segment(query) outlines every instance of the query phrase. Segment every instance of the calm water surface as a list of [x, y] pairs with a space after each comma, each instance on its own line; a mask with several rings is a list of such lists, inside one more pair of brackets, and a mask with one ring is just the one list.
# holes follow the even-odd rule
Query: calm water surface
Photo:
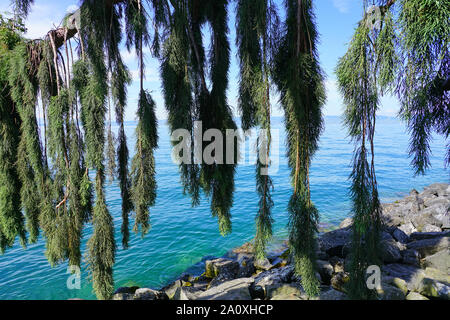
[[[219, 235], [216, 219], [211, 216], [207, 199], [202, 199], [200, 207], [192, 208], [190, 198], [183, 196], [179, 181], [178, 167], [171, 162], [171, 150], [167, 125], [163, 120], [159, 126], [160, 141], [156, 156], [158, 195], [156, 204], [151, 210], [152, 231], [143, 239], [132, 235], [129, 250], [124, 251], [119, 246], [114, 273], [116, 287], [133, 285], [159, 288], [178, 276], [189, 267], [193, 273], [202, 269], [201, 259], [208, 256], [221, 256], [234, 247], [252, 239], [254, 232], [254, 221], [258, 200], [255, 190], [254, 167], [249, 165], [238, 166], [236, 177], [235, 203], [232, 211], [233, 233], [225, 238]], [[82, 290], [67, 290], [67, 263], [51, 269], [44, 255], [45, 244], [42, 237], [37, 244], [29, 246], [26, 251], [17, 245], [0, 257], [0, 299], [62, 299], [75, 298], [94, 299], [86, 265], [82, 266]], [[377, 123], [376, 144], [376, 166], [380, 195], [383, 202], [390, 202], [403, 196], [413, 188], [420, 190], [425, 186], [435, 182], [449, 182], [449, 173], [444, 167], [446, 144], [442, 138], [436, 137], [432, 144], [432, 168], [425, 177], [415, 177], [409, 166], [410, 160], [407, 156], [408, 136], [402, 123], [394, 118], [380, 118]], [[320, 211], [322, 225], [327, 226], [339, 224], [341, 220], [350, 215], [350, 204], [348, 197], [350, 166], [353, 148], [338, 117], [327, 117], [325, 131], [321, 139], [320, 150], [315, 157], [311, 170], [312, 199]], [[274, 127], [280, 129], [280, 160], [278, 173], [272, 176], [275, 189], [273, 195], [274, 205], [275, 232], [278, 239], [285, 238], [288, 219], [286, 208], [291, 192], [287, 162], [285, 157], [284, 138], [281, 119], [276, 119]], [[116, 241], [120, 246], [121, 204], [119, 187], [116, 182], [106, 187], [107, 203], [116, 223]], [[134, 151], [134, 122], [129, 122], [126, 127], [130, 150]], [[84, 246], [92, 230], [87, 226], [84, 232]]]

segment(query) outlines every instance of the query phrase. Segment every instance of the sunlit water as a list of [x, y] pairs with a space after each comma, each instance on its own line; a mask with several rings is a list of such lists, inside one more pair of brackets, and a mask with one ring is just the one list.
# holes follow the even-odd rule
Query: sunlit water
[[[197, 273], [202, 267], [201, 260], [208, 256], [221, 256], [231, 249], [252, 239], [254, 232], [254, 220], [257, 209], [258, 198], [255, 192], [254, 166], [244, 165], [238, 167], [236, 175], [236, 189], [232, 213], [233, 231], [230, 236], [220, 237], [216, 219], [211, 217], [208, 200], [203, 198], [200, 206], [192, 209], [190, 199], [183, 195], [179, 180], [178, 166], [171, 161], [171, 150], [167, 124], [162, 120], [159, 127], [159, 148], [156, 153], [158, 192], [156, 205], [151, 210], [152, 231], [143, 239], [138, 236], [131, 236], [130, 249], [125, 251], [120, 247], [121, 201], [117, 181], [106, 187], [107, 202], [116, 225], [116, 240], [118, 247], [114, 275], [116, 287], [133, 286], [160, 288], [188, 269]], [[44, 255], [45, 244], [42, 237], [37, 244], [29, 246], [26, 251], [17, 245], [0, 257], [0, 299], [43, 299], [94, 298], [86, 266], [82, 266], [81, 290], [68, 290], [67, 285], [67, 263], [51, 269]], [[407, 154], [409, 136], [405, 131], [404, 125], [395, 118], [380, 118], [377, 123], [376, 144], [376, 166], [381, 200], [387, 203], [403, 196], [413, 188], [420, 190], [425, 186], [435, 182], [448, 182], [449, 176], [444, 167], [446, 145], [444, 139], [436, 136], [432, 144], [432, 169], [423, 177], [414, 177]], [[325, 131], [321, 139], [320, 150], [315, 157], [311, 170], [312, 197], [319, 210], [322, 224], [326, 226], [338, 225], [341, 220], [350, 215], [350, 203], [348, 199], [349, 176], [353, 147], [344, 130], [340, 118], [330, 116], [326, 121]], [[272, 175], [274, 186], [273, 199], [275, 203], [273, 210], [276, 238], [283, 239], [286, 235], [286, 226], [288, 219], [286, 208], [291, 192], [289, 173], [285, 156], [284, 135], [281, 129], [280, 158], [278, 173]], [[131, 122], [126, 127], [130, 150], [134, 150], [134, 135], [135, 123]], [[84, 245], [91, 232], [89, 225], [84, 232]], [[276, 119], [274, 128], [282, 129], [281, 119]]]

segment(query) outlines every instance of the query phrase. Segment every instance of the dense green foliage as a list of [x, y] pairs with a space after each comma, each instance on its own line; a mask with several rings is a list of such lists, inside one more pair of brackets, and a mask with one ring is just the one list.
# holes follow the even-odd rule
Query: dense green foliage
[[309, 175], [311, 161], [318, 148], [318, 143], [323, 127], [322, 107], [325, 101], [324, 77], [318, 61], [317, 50], [317, 33], [311, 0], [292, 0], [286, 2], [286, 9], [287, 13], [285, 25], [276, 58], [274, 77], [281, 96], [281, 101], [285, 114], [287, 137], [288, 156], [292, 182], [294, 189], [288, 207], [290, 218], [289, 226], [290, 234], [289, 238], [292, 251], [295, 261], [295, 272], [301, 276], [302, 284], [307, 294], [313, 297], [319, 293], [319, 282], [316, 276], [315, 259], [318, 212], [311, 200]]
[[242, 0], [237, 2], [237, 16], [236, 20], [237, 36], [237, 45], [239, 49], [240, 65], [239, 108], [241, 115], [242, 129], [247, 130], [257, 125], [262, 131], [263, 135], [258, 137], [256, 149], [258, 157], [256, 171], [257, 190], [260, 197], [258, 213], [256, 219], [255, 254], [258, 259], [265, 258], [266, 245], [272, 236], [272, 222], [271, 211], [273, 204], [271, 193], [273, 186], [272, 181], [267, 171], [270, 164], [271, 121], [271, 98], [270, 94], [271, 86], [271, 72], [278, 34], [276, 32], [279, 22], [277, 11], [272, 1], [263, 0], [250, 2]]
[[[378, 195], [374, 158], [374, 137], [379, 97], [386, 93], [397, 93], [402, 104], [400, 116], [406, 119], [411, 135], [410, 153], [413, 157], [412, 165], [418, 173], [424, 173], [430, 164], [429, 159], [430, 154], [429, 141], [433, 130], [448, 137], [449, 131], [449, 94], [445, 84], [448, 79], [448, 61], [449, 7], [447, 2], [431, 1], [403, 0], [401, 1], [379, 1], [381, 6], [369, 6], [365, 0], [365, 13], [357, 28], [346, 54], [340, 59], [336, 70], [339, 87], [345, 102], [345, 123], [348, 128], [349, 134], [356, 144], [353, 163], [351, 194], [354, 216], [352, 249], [351, 254], [349, 294], [352, 299], [366, 299], [375, 297], [376, 292], [368, 290], [365, 282], [367, 266], [380, 264], [380, 251], [381, 211]], [[398, 3], [399, 13], [396, 20], [395, 9]], [[398, 78], [398, 85], [394, 84]]]

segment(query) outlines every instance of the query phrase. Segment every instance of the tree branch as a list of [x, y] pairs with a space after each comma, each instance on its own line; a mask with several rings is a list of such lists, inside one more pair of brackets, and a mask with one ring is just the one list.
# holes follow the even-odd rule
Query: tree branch
[[[52, 38], [54, 42], [57, 49], [64, 45], [65, 39], [68, 40], [75, 36], [78, 32], [78, 27], [82, 28], [79, 23], [77, 23], [81, 16], [81, 8], [76, 11], [67, 19], [66, 26], [57, 28], [49, 31], [46, 36]], [[110, 8], [115, 5], [124, 2], [128, 0], [104, 0], [105, 6], [106, 8]]]

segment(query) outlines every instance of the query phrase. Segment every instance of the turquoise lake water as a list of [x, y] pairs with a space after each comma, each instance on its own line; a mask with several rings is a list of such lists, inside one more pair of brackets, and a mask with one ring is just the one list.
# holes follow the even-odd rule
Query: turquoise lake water
[[[254, 166], [244, 165], [238, 167], [236, 175], [236, 186], [234, 206], [232, 210], [233, 233], [225, 238], [219, 235], [216, 219], [211, 216], [207, 199], [202, 199], [200, 207], [192, 208], [190, 198], [183, 196], [179, 180], [178, 167], [171, 161], [171, 150], [167, 124], [162, 120], [159, 127], [160, 140], [156, 158], [158, 193], [156, 205], [151, 210], [152, 231], [143, 239], [138, 236], [132, 236], [129, 249], [125, 251], [120, 247], [121, 204], [120, 193], [117, 183], [106, 186], [107, 202], [116, 225], [117, 256], [114, 274], [116, 287], [133, 286], [160, 288], [177, 277], [189, 267], [193, 273], [202, 269], [202, 257], [219, 256], [253, 238], [254, 232], [254, 218], [257, 211], [258, 198], [255, 192]], [[68, 290], [66, 283], [68, 276], [66, 263], [51, 269], [44, 255], [45, 242], [41, 237], [37, 244], [29, 246], [26, 251], [17, 245], [0, 257], [0, 299], [64, 299], [73, 298], [94, 299], [87, 269], [83, 263], [80, 290]], [[383, 202], [390, 202], [402, 197], [414, 188], [420, 191], [423, 187], [435, 182], [449, 182], [449, 172], [444, 169], [446, 143], [442, 137], [436, 137], [432, 143], [432, 168], [426, 176], [414, 177], [407, 154], [409, 136], [405, 130], [404, 124], [394, 118], [380, 118], [377, 123], [376, 144], [376, 167], [380, 195]], [[353, 148], [339, 117], [327, 117], [325, 131], [321, 139], [320, 149], [314, 159], [311, 171], [312, 198], [320, 211], [321, 223], [326, 226], [339, 224], [345, 217], [351, 215], [348, 194], [350, 167]], [[273, 193], [274, 206], [273, 211], [276, 239], [283, 239], [286, 235], [286, 226], [288, 219], [286, 208], [291, 192], [287, 162], [285, 157], [284, 136], [281, 129], [279, 173], [272, 175], [275, 189]], [[129, 122], [126, 127], [130, 151], [134, 150], [134, 133], [135, 123]], [[84, 232], [84, 245], [92, 230], [87, 225]], [[273, 128], [282, 128], [282, 119], [275, 119]]]

